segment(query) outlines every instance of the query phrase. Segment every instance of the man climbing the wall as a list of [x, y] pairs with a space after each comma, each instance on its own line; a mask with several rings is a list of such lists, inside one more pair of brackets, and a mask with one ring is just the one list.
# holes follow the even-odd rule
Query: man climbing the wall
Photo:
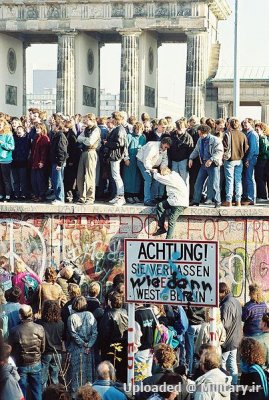
[[[167, 195], [167, 199], [157, 204], [156, 212], [158, 221], [158, 227], [157, 231], [152, 236], [157, 236], [167, 232], [166, 238], [167, 239], [172, 239], [175, 227], [175, 225], [179, 215], [183, 213], [184, 209], [189, 206], [189, 191], [187, 186], [181, 176], [177, 172], [173, 171], [166, 167], [158, 173], [155, 169], [152, 170], [154, 179], [166, 186]], [[168, 219], [168, 229], [167, 231], [164, 226], [165, 220], [166, 210], [171, 210]]]

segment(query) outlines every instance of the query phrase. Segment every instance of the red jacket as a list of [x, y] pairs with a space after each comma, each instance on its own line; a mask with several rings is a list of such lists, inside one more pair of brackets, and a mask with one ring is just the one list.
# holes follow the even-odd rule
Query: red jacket
[[39, 164], [40, 162], [44, 164], [44, 167], [47, 167], [49, 162], [50, 142], [50, 140], [48, 136], [41, 136], [37, 135], [32, 144], [31, 153], [31, 168], [34, 169], [38, 169], [39, 167], [38, 163]]

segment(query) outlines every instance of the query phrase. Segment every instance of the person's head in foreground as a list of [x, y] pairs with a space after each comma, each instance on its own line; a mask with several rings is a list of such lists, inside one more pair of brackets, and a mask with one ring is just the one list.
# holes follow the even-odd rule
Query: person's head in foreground
[[79, 400], [102, 400], [101, 396], [99, 394], [90, 384], [87, 384], [79, 388], [76, 399]]
[[159, 344], [154, 347], [153, 356], [155, 363], [162, 367], [166, 369], [171, 369], [174, 365], [176, 361], [176, 356], [175, 352], [172, 347], [167, 344], [163, 343], [162, 343], [160, 344]]
[[[179, 393], [179, 385], [182, 381], [182, 379], [180, 375], [179, 374], [167, 372], [167, 373], [163, 374], [162, 378], [158, 381], [158, 385], [160, 390], [159, 393], [165, 400], [172, 400], [176, 399], [176, 398]], [[162, 388], [162, 384], [165, 389], [163, 392]]]
[[70, 398], [69, 394], [64, 385], [60, 384], [52, 384], [45, 389], [42, 395], [42, 400], [70, 400]]
[[252, 365], [256, 364], [261, 366], [264, 365], [265, 361], [265, 354], [263, 346], [257, 341], [252, 338], [248, 337], [246, 337], [242, 339], [240, 346], [240, 352], [241, 364], [244, 365]]
[[115, 373], [115, 369], [113, 365], [108, 361], [104, 361], [100, 363], [97, 368], [97, 379], [101, 380], [114, 381], [116, 380]]

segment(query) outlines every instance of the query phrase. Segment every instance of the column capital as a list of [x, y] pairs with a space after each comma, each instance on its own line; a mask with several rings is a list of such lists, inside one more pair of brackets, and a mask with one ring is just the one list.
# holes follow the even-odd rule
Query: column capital
[[266, 101], [259, 101], [259, 102], [262, 107], [265, 106], [269, 106], [269, 99]]
[[217, 101], [218, 105], [224, 106], [225, 105], [229, 105], [230, 103], [230, 101], [228, 100], [219, 100]]
[[29, 42], [24, 41], [23, 44], [23, 49], [25, 50], [29, 47], [31, 47], [31, 43]]
[[59, 37], [66, 36], [75, 37], [78, 33], [78, 31], [76, 30], [65, 30], [67, 31], [61, 30], [57, 30], [59, 31], [55, 31], [55, 34]]
[[203, 30], [194, 30], [186, 31], [186, 34], [187, 38], [194, 38], [202, 35], [204, 36], [208, 34], [209, 32], [208, 28], [204, 28]]
[[118, 29], [117, 32], [122, 36], [133, 36], [137, 37], [141, 35], [142, 31], [141, 29], [125, 28], [127, 29]]

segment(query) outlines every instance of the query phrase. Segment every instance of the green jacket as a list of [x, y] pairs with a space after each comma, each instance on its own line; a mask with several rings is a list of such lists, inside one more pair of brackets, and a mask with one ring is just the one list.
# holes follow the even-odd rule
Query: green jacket
[[258, 159], [269, 159], [269, 137], [267, 136], [259, 136], [259, 152]]
[[11, 133], [4, 134], [0, 134], [0, 164], [7, 164], [12, 162], [12, 151], [13, 151], [15, 147], [14, 140], [12, 133], [10, 132]]

